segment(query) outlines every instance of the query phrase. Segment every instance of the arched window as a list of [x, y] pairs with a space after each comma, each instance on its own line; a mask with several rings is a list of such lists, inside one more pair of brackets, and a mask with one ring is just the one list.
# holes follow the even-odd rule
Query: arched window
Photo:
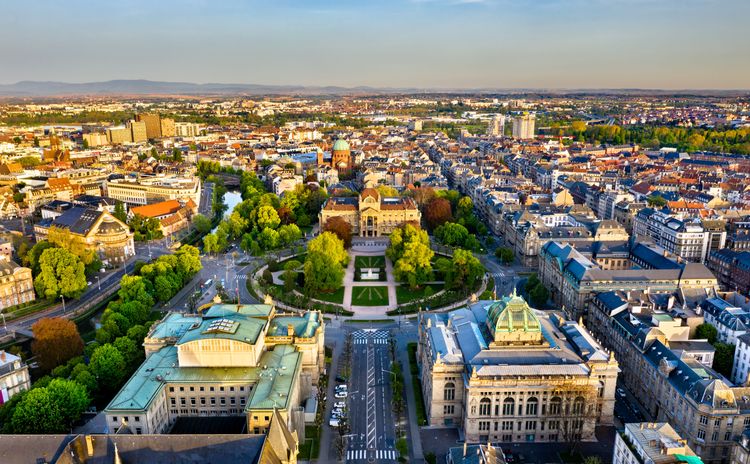
[[484, 397], [480, 402], [480, 406], [479, 413], [481, 416], [489, 416], [491, 413], [491, 402], [490, 398], [489, 398]]
[[515, 404], [514, 399], [510, 397], [506, 397], [503, 402], [503, 415], [510, 416], [514, 415], [514, 408]]
[[584, 406], [585, 402], [584, 398], [579, 396], [575, 398], [573, 405], [573, 414], [583, 414], [584, 410]]
[[527, 399], [526, 406], [526, 415], [531, 416], [537, 415], [538, 413], [538, 399], [534, 397]]
[[550, 401], [549, 410], [549, 414], [552, 415], [559, 415], [561, 412], [562, 399], [559, 397], [553, 397]]
[[455, 387], [454, 383], [450, 382], [449, 382], [445, 384], [444, 389], [444, 400], [454, 400], [455, 398]]

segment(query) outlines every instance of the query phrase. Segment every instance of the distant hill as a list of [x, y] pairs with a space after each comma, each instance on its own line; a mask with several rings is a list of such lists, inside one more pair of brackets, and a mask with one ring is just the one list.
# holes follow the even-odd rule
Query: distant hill
[[445, 88], [441, 89], [429, 88], [380, 88], [363, 86], [355, 87], [283, 85], [241, 84], [170, 82], [143, 80], [112, 80], [103, 82], [73, 83], [46, 81], [23, 81], [12, 84], [0, 84], [0, 97], [42, 97], [92, 95], [275, 95], [361, 95], [384, 94], [427, 94], [431, 93], [452, 94], [482, 94], [599, 95], [613, 94], [622, 95], [694, 95], [717, 96], [747, 95], [750, 91], [746, 90], [670, 90], [648, 89], [503, 89], [478, 88], [474, 89]]

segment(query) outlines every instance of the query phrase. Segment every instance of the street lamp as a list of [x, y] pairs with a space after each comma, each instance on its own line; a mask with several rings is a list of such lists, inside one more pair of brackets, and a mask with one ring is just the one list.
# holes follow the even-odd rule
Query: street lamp
[[63, 307], [63, 313], [64, 315], [66, 311], [64, 295], [61, 294], [62, 301]]
[[101, 291], [100, 283], [100, 279], [99, 275], [96, 275], [98, 290]]

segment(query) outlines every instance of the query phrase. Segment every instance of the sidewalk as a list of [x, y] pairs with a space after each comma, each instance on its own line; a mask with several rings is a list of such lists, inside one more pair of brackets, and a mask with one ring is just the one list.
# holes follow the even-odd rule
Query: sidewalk
[[405, 379], [404, 383], [406, 392], [408, 415], [407, 440], [410, 445], [410, 462], [419, 463], [424, 462], [424, 458], [422, 445], [419, 426], [417, 421], [416, 406], [416, 400], [411, 381], [410, 366], [407, 347], [407, 339], [403, 336], [397, 337], [399, 362], [401, 363], [403, 372]]

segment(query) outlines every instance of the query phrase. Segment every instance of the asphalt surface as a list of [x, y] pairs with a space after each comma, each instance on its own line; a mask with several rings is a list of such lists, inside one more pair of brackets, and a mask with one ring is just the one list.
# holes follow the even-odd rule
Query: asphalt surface
[[395, 448], [395, 430], [392, 406], [391, 376], [389, 372], [391, 364], [390, 347], [389, 343], [390, 331], [386, 329], [362, 329], [352, 332], [352, 373], [349, 385], [349, 420], [350, 432], [346, 453], [346, 462], [392, 463], [397, 461], [398, 453]]

